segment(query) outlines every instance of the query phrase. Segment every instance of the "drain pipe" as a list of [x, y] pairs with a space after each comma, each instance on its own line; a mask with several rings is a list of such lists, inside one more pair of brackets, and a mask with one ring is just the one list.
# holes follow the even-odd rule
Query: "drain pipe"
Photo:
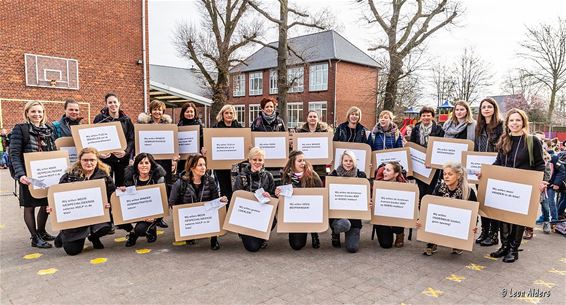
[[142, 32], [143, 30], [142, 37], [142, 52], [143, 60], [142, 58], [143, 66], [143, 84], [144, 112], [147, 113], [148, 109], [148, 97], [147, 90], [148, 92], [147, 84], [148, 80], [147, 69], [147, 60], [146, 37], [146, 0], [142, 0]]

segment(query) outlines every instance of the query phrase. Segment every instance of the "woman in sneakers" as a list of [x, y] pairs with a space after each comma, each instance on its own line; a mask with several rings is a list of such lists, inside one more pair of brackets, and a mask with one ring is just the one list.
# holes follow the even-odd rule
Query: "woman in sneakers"
[[[359, 248], [360, 232], [362, 227], [362, 223], [360, 219], [330, 219], [330, 225], [332, 232], [332, 247], [341, 248], [340, 233], [345, 233], [346, 250], [351, 253], [356, 253]], [[341, 157], [341, 165], [332, 172], [330, 176], [348, 177], [367, 178], [366, 174], [358, 169], [355, 155], [352, 151], [346, 150]]]
[[[474, 191], [470, 186], [467, 180], [467, 174], [465, 168], [459, 163], [448, 163], [443, 166], [443, 178], [433, 191], [432, 195], [436, 196], [473, 201], [478, 201]], [[437, 250], [437, 245], [432, 243], [428, 243], [424, 252], [423, 255], [432, 256]], [[460, 249], [452, 248], [452, 254], [461, 255], [464, 251]], [[417, 229], [422, 226], [418, 220], [417, 225]], [[474, 228], [473, 231], [476, 232], [477, 228]]]
[[[292, 184], [293, 188], [304, 188], [323, 187], [323, 183], [317, 173], [313, 169], [311, 164], [307, 161], [304, 158], [303, 152], [299, 151], [293, 151], [289, 153], [289, 158], [283, 170], [282, 179], [283, 184]], [[308, 233], [289, 233], [289, 242], [291, 247], [295, 250], [300, 250], [306, 245]], [[318, 233], [311, 233], [312, 243], [312, 247], [316, 249], [320, 247], [320, 243]], [[278, 186], [275, 190], [275, 196], [279, 197], [281, 191]]]
[[[134, 159], [134, 164], [126, 168], [125, 173], [125, 186], [119, 187], [121, 191], [125, 191], [126, 187], [133, 186], [137, 187], [163, 183], [165, 183], [165, 179], [166, 171], [156, 162], [151, 154], [147, 153], [139, 153]], [[157, 235], [156, 229], [159, 219], [157, 219], [146, 219], [135, 224], [134, 228], [128, 235], [128, 239], [125, 245], [127, 247], [135, 246], [138, 236], [146, 236], [148, 244], [156, 241]]]

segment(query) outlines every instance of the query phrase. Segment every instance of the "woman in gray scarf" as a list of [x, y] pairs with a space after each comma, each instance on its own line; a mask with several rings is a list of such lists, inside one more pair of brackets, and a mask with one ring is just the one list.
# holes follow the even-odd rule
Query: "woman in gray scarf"
[[475, 141], [475, 137], [476, 121], [472, 117], [472, 113], [470, 107], [466, 101], [459, 101], [455, 103], [454, 109], [450, 118], [444, 123], [443, 127], [444, 133], [444, 137], [447, 138], [468, 139], [474, 141]]

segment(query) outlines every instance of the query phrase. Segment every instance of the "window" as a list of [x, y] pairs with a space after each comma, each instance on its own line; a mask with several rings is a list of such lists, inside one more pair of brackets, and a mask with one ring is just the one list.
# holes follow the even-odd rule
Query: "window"
[[319, 102], [309, 102], [309, 111], [316, 111], [318, 114], [319, 120], [323, 122], [326, 122], [327, 118], [327, 102], [325, 101], [321, 101]]
[[328, 89], [328, 66], [327, 62], [322, 64], [310, 65], [309, 78], [309, 91], [320, 91]]
[[277, 80], [278, 79], [277, 70], [270, 70], [270, 94], [276, 94], [278, 93]]
[[237, 121], [241, 123], [242, 124], [244, 124], [245, 120], [245, 105], [234, 105], [235, 111], [236, 112], [235, 114]]
[[304, 90], [304, 68], [302, 67], [295, 67], [293, 68], [289, 68], [288, 71], [287, 75], [289, 87], [288, 93], [303, 92]]
[[245, 96], [245, 76], [244, 74], [240, 74], [238, 75], [234, 75], [233, 78], [233, 95], [234, 97]]
[[249, 86], [250, 86], [249, 90], [249, 94], [250, 96], [255, 95], [261, 95], [262, 93], [262, 83], [263, 85], [262, 78], [262, 72], [256, 72], [254, 73], [250, 73], [249, 76]]
[[249, 105], [249, 127], [251, 127], [255, 119], [256, 119], [260, 112], [261, 111], [260, 106], [259, 104], [253, 104]]
[[288, 128], [295, 128], [299, 127], [303, 118], [303, 103], [288, 103], [287, 107], [288, 123]]

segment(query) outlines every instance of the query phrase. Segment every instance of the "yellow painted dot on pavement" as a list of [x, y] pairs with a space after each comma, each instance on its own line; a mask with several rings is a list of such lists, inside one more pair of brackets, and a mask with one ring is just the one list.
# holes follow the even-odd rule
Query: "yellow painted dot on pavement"
[[484, 257], [484, 258], [489, 259], [495, 261], [497, 261], [497, 258], [494, 258], [489, 255], [491, 254], [486, 254]]
[[535, 297], [520, 297], [517, 299], [533, 304], [539, 304], [539, 303], [541, 300], [541, 298]]
[[142, 249], [136, 249], [136, 253], [139, 254], [146, 254], [152, 251], [151, 250], [151, 249], [144, 248]]
[[40, 275], [50, 275], [55, 273], [59, 270], [55, 268], [50, 268], [48, 269], [43, 269], [38, 271], [37, 274]]
[[28, 254], [24, 256], [22, 257], [27, 260], [36, 259], [42, 256], [44, 254], [38, 253], [30, 253], [32, 254]]
[[472, 263], [469, 264], [471, 265], [467, 265], [466, 268], [472, 270], [480, 271], [486, 268], [484, 267], [486, 266], [479, 265]]
[[128, 239], [125, 237], [117, 237], [119, 238], [115, 238], [114, 241], [118, 243], [123, 242], [124, 242]]
[[555, 283], [547, 282], [546, 282], [542, 280], [537, 280], [533, 282], [533, 283], [537, 285], [541, 285], [546, 287], [548, 288], [552, 288], [557, 285]]
[[171, 244], [174, 246], [181, 246], [186, 245], [186, 241], [180, 241], [178, 242], [176, 241]]
[[554, 268], [550, 269], [552, 270], [548, 270], [548, 272], [557, 274], [562, 275], [566, 275], [566, 270], [558, 270]]
[[561, 258], [560, 261], [564, 263], [566, 263], [566, 258]]
[[164, 234], [164, 230], [157, 230], [156, 233], [157, 235], [161, 235]]
[[443, 292], [439, 290], [436, 290], [430, 287], [429, 287], [422, 291], [422, 294], [426, 294], [425, 295], [437, 298], [441, 295], [443, 294]]
[[457, 282], [461, 282], [466, 278], [462, 276], [459, 276], [452, 274], [448, 277], [446, 277], [446, 279], [452, 281]]
[[[522, 244], [526, 244], [530, 241], [528, 240], [524, 240], [523, 238], [522, 243]], [[533, 234], [533, 237], [537, 236]]]
[[107, 258], [96, 258], [91, 260], [90, 259], [90, 263], [95, 265], [99, 264], [103, 264], [103, 263], [107, 262]]
[[0, 224], [0, 229], [4, 229], [5, 227], [5, 225], [4, 224]]

